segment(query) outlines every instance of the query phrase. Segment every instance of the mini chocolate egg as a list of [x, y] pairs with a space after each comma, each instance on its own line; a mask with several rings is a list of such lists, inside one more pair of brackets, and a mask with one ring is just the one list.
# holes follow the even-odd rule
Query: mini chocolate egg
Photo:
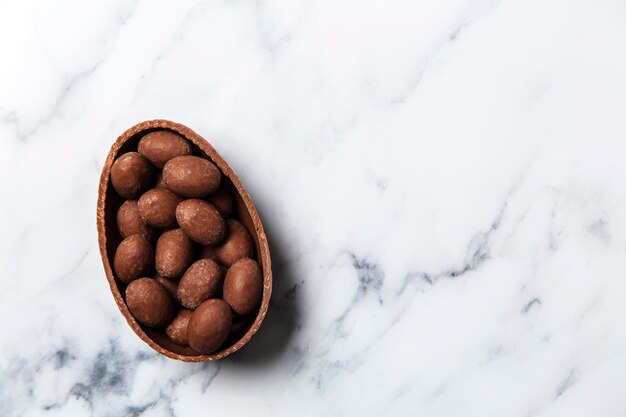
[[250, 234], [245, 226], [237, 220], [229, 219], [227, 223], [228, 234], [224, 242], [216, 248], [215, 252], [219, 261], [225, 265], [230, 266], [240, 259], [245, 258], [253, 258], [255, 251], [254, 243]]
[[134, 280], [130, 283], [126, 289], [126, 303], [131, 313], [136, 320], [142, 324], [149, 327], [162, 327], [171, 322], [174, 314], [174, 303], [172, 298], [165, 288], [154, 279], [145, 277]]
[[208, 354], [213, 352], [221, 346], [229, 335], [232, 324], [232, 314], [230, 308], [227, 303], [220, 299], [211, 299], [202, 303], [193, 313], [188, 324], [188, 341], [190, 346], [197, 351], [204, 354]]
[[168, 161], [163, 168], [163, 180], [167, 187], [174, 192], [179, 195], [190, 198], [199, 198], [204, 197], [213, 192], [218, 188], [221, 180], [221, 175], [219, 170], [213, 163], [206, 159], [195, 156], [187, 155], [189, 156], [178, 156]]
[[263, 287], [262, 273], [257, 263], [253, 259], [247, 258], [243, 258], [233, 264], [227, 271], [223, 287], [223, 298], [230, 306], [235, 313], [239, 315], [245, 315], [253, 312], [257, 307], [262, 297]]
[[220, 266], [215, 262], [209, 259], [202, 259], [195, 262], [189, 267], [180, 280], [177, 290], [177, 297], [181, 304], [186, 307], [191, 309], [195, 309], [204, 301], [208, 299], [217, 297], [221, 291], [223, 280], [223, 274]]
[[151, 244], [143, 237], [139, 235], [131, 235], [123, 240], [117, 248], [114, 257], [114, 270], [118, 278], [124, 283], [128, 283], [140, 277], [148, 275], [152, 271], [154, 259], [154, 251]]
[[197, 199], [189, 199], [181, 202], [176, 209], [176, 219], [179, 225], [192, 240], [203, 245], [214, 245], [220, 243], [224, 238], [226, 231], [226, 223], [217, 209], [211, 204], [205, 201]]
[[139, 235], [145, 238], [149, 241], [153, 241], [156, 237], [156, 230], [146, 224], [144, 220], [141, 217], [139, 213], [137, 201], [133, 200], [127, 200], [119, 207], [117, 214], [117, 225], [122, 238], [125, 238], [132, 235]]
[[176, 216], [176, 207], [183, 199], [165, 188], [156, 188], [148, 191], [139, 197], [138, 206], [139, 212], [143, 220], [149, 225], [158, 228], [165, 228], [165, 229], [177, 227]]
[[214, 193], [209, 196], [207, 200], [216, 207], [223, 217], [229, 217], [233, 212], [234, 206], [234, 202], [232, 194], [223, 183]]
[[175, 302], [178, 302], [177, 296], [178, 280], [165, 278], [157, 274], [154, 278], [157, 281], [171, 294], [174, 299]]
[[116, 192], [121, 196], [127, 199], [131, 199], [139, 197], [150, 185], [152, 180], [152, 175], [150, 163], [144, 156], [136, 152], [127, 152], [116, 159], [111, 168], [110, 174], [111, 184]]
[[138, 152], [147, 158], [152, 164], [158, 168], [162, 168], [169, 160], [177, 156], [186, 155], [190, 155], [192, 152], [191, 144], [181, 136], [171, 131], [165, 130], [157, 130], [146, 135], [138, 142]]
[[193, 311], [185, 309], [181, 309], [176, 316], [172, 322], [167, 326], [165, 331], [168, 337], [173, 341], [178, 344], [182, 346], [188, 346], [188, 324], [191, 317], [193, 313]]
[[183, 274], [192, 261], [193, 251], [192, 242], [181, 229], [173, 229], [163, 233], [159, 238], [156, 245], [155, 266], [158, 274], [165, 278], [177, 278]]

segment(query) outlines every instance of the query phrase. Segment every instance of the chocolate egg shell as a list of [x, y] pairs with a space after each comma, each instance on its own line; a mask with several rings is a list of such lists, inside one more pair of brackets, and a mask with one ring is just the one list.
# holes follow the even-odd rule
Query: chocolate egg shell
[[[207, 141], [186, 126], [165, 120], [150, 120], [133, 126], [124, 132], [113, 144], [104, 163], [100, 180], [97, 207], [97, 222], [99, 247], [104, 269], [113, 297], [117, 304], [121, 313], [138, 337], [159, 353], [174, 359], [191, 362], [201, 362], [219, 359], [231, 354], [245, 345], [258, 330], [265, 317], [271, 296], [272, 281], [271, 262], [267, 239], [260, 218], [248, 193], [231, 167]], [[113, 261], [115, 250], [121, 241], [116, 222], [117, 211], [123, 201], [113, 188], [110, 179], [111, 167], [118, 156], [137, 149], [138, 142], [145, 134], [162, 129], [175, 131], [191, 143], [194, 155], [211, 160], [219, 169], [224, 179], [224, 183], [230, 187], [234, 201], [233, 215], [248, 228], [255, 243], [256, 257], [263, 271], [263, 295], [260, 307], [250, 318], [250, 324], [242, 336], [229, 341], [212, 354], [201, 354], [191, 348], [178, 345], [170, 340], [163, 329], [155, 329], [142, 325], [133, 318], [123, 297], [125, 286], [117, 280], [113, 270]]]
[[147, 158], [152, 164], [158, 168], [162, 168], [169, 160], [177, 156], [190, 155], [192, 152], [191, 144], [181, 136], [173, 132], [166, 130], [158, 130], [144, 136], [138, 143], [138, 152]]
[[173, 341], [178, 344], [182, 346], [188, 346], [188, 324], [190, 319], [193, 312], [190, 310], [185, 309], [181, 309], [176, 316], [172, 322], [167, 326], [166, 331], [167, 336]]
[[122, 241], [116, 250], [114, 258], [114, 269], [117, 276], [123, 283], [128, 283], [140, 277], [148, 275], [152, 271], [154, 259], [154, 251], [150, 243], [143, 237], [139, 235], [131, 235]]
[[155, 266], [158, 274], [165, 278], [175, 278], [180, 277], [192, 262], [193, 248], [191, 241], [181, 229], [174, 229], [165, 232], [160, 236], [156, 244], [155, 259]]
[[139, 198], [138, 205], [138, 210], [140, 215], [147, 225], [157, 228], [172, 228], [177, 227], [176, 214], [176, 207], [183, 199], [169, 190], [164, 188], [156, 188], [146, 192]]
[[234, 263], [229, 269], [224, 280], [223, 293], [223, 298], [230, 306], [235, 313], [239, 315], [246, 315], [252, 313], [258, 305], [262, 297], [263, 287], [262, 273], [256, 261], [249, 258], [244, 258]]
[[155, 240], [156, 236], [156, 230], [146, 224], [144, 220], [141, 217], [139, 213], [137, 201], [133, 200], [126, 200], [120, 207], [117, 213], [117, 223], [119, 231], [122, 237], [125, 238], [132, 235], [139, 235], [151, 242]]
[[203, 245], [214, 245], [221, 242], [224, 238], [226, 231], [226, 223], [217, 209], [212, 205], [204, 200], [194, 199], [189, 199], [181, 202], [176, 209], [176, 219], [179, 225], [192, 240]]
[[177, 297], [181, 304], [187, 308], [194, 309], [207, 299], [217, 297], [221, 292], [223, 280], [223, 276], [221, 268], [216, 262], [208, 259], [202, 259], [195, 262], [189, 267], [180, 280], [177, 289]]
[[165, 165], [162, 172], [164, 182], [169, 189], [181, 196], [191, 198], [199, 198], [204, 197], [213, 192], [220, 186], [221, 176], [219, 169], [213, 163], [206, 159], [195, 156], [178, 156], [168, 161]]
[[144, 277], [133, 281], [127, 286], [125, 294], [128, 307], [133, 317], [142, 324], [149, 327], [162, 327], [171, 322], [174, 312], [174, 303], [171, 296], [164, 287], [155, 280], [151, 278]]
[[149, 161], [137, 152], [129, 152], [120, 156], [113, 164], [110, 169], [110, 176], [111, 184], [117, 193], [121, 196], [128, 199], [133, 199], [138, 197], [150, 186], [152, 179], [151, 167]]
[[204, 354], [211, 354], [223, 344], [230, 333], [232, 322], [232, 313], [227, 303], [220, 299], [211, 299], [202, 303], [193, 313], [188, 324], [188, 341], [190, 346], [197, 351]]

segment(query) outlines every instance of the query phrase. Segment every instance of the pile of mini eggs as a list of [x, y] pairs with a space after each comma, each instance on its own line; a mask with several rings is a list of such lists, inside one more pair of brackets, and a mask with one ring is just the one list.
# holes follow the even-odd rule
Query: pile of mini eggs
[[120, 154], [111, 167], [110, 180], [112, 187], [125, 200], [117, 212], [117, 224], [122, 240], [115, 252], [113, 267], [117, 279], [126, 285], [125, 300], [131, 314], [142, 325], [152, 328], [164, 328], [166, 336], [178, 345], [190, 347], [199, 353], [208, 354], [217, 351], [230, 336], [236, 336], [258, 309], [263, 289], [262, 272], [255, 258], [254, 242], [247, 228], [234, 217], [234, 197], [217, 167], [208, 159], [194, 155], [191, 143], [178, 134], [168, 130], [159, 130], [147, 134], [140, 139], [137, 150]]

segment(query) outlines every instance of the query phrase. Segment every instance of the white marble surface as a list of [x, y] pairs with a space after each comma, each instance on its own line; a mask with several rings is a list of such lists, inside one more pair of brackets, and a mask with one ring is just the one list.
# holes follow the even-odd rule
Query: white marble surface
[[[626, 71], [626, 2], [606, 0], [459, 0], [403, 2], [101, 1], [62, 0], [58, 2], [0, 1], [0, 416], [383, 416], [623, 416], [626, 411]], [[160, 357], [134, 335], [118, 312], [108, 289], [96, 245], [95, 206], [99, 172], [111, 142], [130, 125], [152, 117], [181, 121], [208, 138], [235, 168], [257, 202], [269, 235], [275, 268], [275, 291], [268, 320], [249, 346], [225, 361], [192, 365]]]

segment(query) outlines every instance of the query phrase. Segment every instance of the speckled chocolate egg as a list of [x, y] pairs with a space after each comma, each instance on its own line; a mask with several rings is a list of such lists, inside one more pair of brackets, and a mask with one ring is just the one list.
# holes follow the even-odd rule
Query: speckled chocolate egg
[[235, 313], [239, 315], [245, 315], [254, 311], [257, 307], [261, 299], [263, 288], [262, 272], [257, 263], [253, 259], [247, 258], [243, 258], [236, 262], [229, 268], [224, 281], [223, 292], [223, 298], [230, 306]]
[[166, 333], [169, 338], [176, 343], [182, 346], [188, 346], [188, 324], [191, 317], [193, 313], [193, 311], [186, 309], [181, 309], [178, 313], [174, 319], [166, 328]]
[[217, 209], [211, 204], [205, 201], [197, 199], [189, 199], [181, 202], [176, 209], [176, 220], [180, 226], [191, 239], [203, 245], [214, 245], [220, 243], [224, 238], [226, 231], [226, 223]]
[[152, 180], [151, 166], [148, 160], [143, 156], [136, 152], [129, 152], [122, 155], [113, 163], [110, 173], [111, 184], [117, 193], [121, 196], [128, 199], [133, 199], [139, 197], [145, 190], [149, 188]]
[[188, 324], [188, 341], [190, 346], [197, 351], [204, 354], [208, 354], [217, 350], [224, 342], [229, 335], [232, 324], [232, 314], [230, 308], [227, 303], [220, 299], [211, 299], [202, 303], [193, 313]]
[[156, 237], [156, 230], [146, 224], [139, 214], [138, 205], [136, 200], [127, 200], [119, 207], [117, 214], [117, 221], [118, 229], [123, 239], [132, 235], [139, 235], [152, 242]]
[[216, 190], [220, 184], [221, 176], [219, 169], [213, 163], [206, 159], [191, 155], [187, 156], [178, 156], [168, 161], [163, 168], [163, 180], [168, 188], [180, 196], [191, 198], [197, 198], [204, 197]]
[[138, 205], [139, 212], [143, 220], [150, 226], [158, 228], [172, 228], [177, 227], [176, 216], [176, 207], [183, 199], [165, 188], [156, 188], [146, 192], [139, 198]]
[[177, 290], [177, 297], [181, 304], [186, 307], [191, 309], [195, 309], [204, 301], [208, 299], [217, 297], [221, 292], [223, 280], [223, 274], [220, 266], [215, 262], [209, 259], [202, 259], [195, 262], [189, 267], [180, 280]]
[[232, 194], [228, 188], [223, 184], [212, 194], [208, 197], [208, 201], [215, 206], [224, 218], [230, 217], [233, 212], [234, 206], [234, 202]]
[[164, 232], [159, 238], [156, 245], [155, 265], [158, 274], [165, 278], [176, 278], [182, 275], [187, 268], [192, 263], [193, 249], [192, 242], [181, 229], [174, 229]]
[[126, 303], [131, 313], [136, 320], [142, 324], [149, 327], [162, 327], [171, 322], [174, 314], [174, 303], [172, 297], [163, 286], [153, 279], [144, 277], [131, 282], [126, 289]]
[[174, 279], [164, 278], [157, 274], [154, 278], [157, 282], [158, 282], [171, 294], [174, 299], [175, 302], [178, 302], [177, 297], [178, 280]]
[[190, 155], [192, 152], [191, 144], [181, 136], [171, 131], [165, 130], [159, 130], [146, 135], [139, 141], [138, 148], [138, 152], [147, 158], [152, 164], [158, 168], [162, 168], [169, 160], [175, 157], [185, 155]]
[[114, 270], [118, 278], [124, 283], [128, 283], [140, 277], [148, 275], [152, 270], [154, 259], [154, 251], [151, 244], [143, 237], [139, 235], [131, 235], [122, 241], [116, 250], [114, 258]]
[[254, 256], [255, 250], [254, 243], [250, 234], [245, 226], [237, 220], [229, 219], [227, 221], [228, 231], [227, 236], [224, 242], [216, 248], [215, 253], [219, 261], [225, 265], [230, 266], [240, 259], [245, 258], [250, 258]]

